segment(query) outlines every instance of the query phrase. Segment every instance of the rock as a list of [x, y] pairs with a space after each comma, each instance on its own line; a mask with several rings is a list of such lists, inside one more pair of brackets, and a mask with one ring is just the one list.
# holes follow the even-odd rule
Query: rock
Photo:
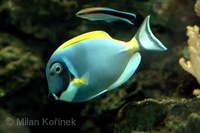
[[125, 105], [118, 113], [116, 120], [115, 133], [127, 133], [133, 131], [143, 131], [152, 130], [155, 124], [160, 121], [165, 117], [167, 113], [165, 109], [165, 106], [160, 103], [157, 101], [150, 99], [145, 100], [140, 102], [131, 102]]
[[140, 132], [149, 133], [153, 133], [158, 132], [169, 133], [167, 132], [174, 133], [199, 133], [200, 131], [200, 101], [197, 99], [188, 100], [184, 99], [178, 100], [171, 99], [167, 99], [160, 101], [158, 101], [150, 99], [147, 99], [142, 101], [136, 102], [131, 102], [122, 107], [118, 113], [116, 120], [115, 128], [114, 132], [117, 133], [129, 133], [127, 132], [136, 133]]

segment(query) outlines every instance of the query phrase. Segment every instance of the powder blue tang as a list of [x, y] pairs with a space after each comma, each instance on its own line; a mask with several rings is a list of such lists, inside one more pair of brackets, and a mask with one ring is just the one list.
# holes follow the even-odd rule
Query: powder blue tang
[[86, 33], [82, 35], [76, 37], [68, 41], [63, 44], [53, 53], [48, 62], [46, 68], [46, 75], [48, 83], [49, 92], [55, 99], [70, 102], [82, 102], [87, 101], [100, 95], [101, 94], [114, 89], [118, 87], [125, 82], [133, 75], [137, 68], [141, 60], [141, 54], [137, 51], [144, 50], [152, 50], [163, 51], [167, 49], [153, 34], [150, 28], [149, 23], [150, 15], [144, 21], [135, 36], [128, 42], [117, 40], [110, 37], [106, 32], [102, 31], [95, 31]]

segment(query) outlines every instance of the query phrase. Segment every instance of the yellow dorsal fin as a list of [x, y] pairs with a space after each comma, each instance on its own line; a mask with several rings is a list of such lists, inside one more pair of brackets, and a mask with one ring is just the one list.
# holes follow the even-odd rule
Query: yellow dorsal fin
[[84, 85], [88, 85], [89, 83], [89, 72], [86, 72], [81, 78], [77, 78], [73, 79], [73, 82], [76, 84]]
[[64, 43], [59, 47], [57, 47], [59, 48], [55, 51], [63, 49], [64, 48], [74, 44], [75, 43], [85, 40], [89, 39], [90, 38], [111, 38], [106, 32], [102, 31], [93, 31], [91, 32], [90, 32], [80, 35], [69, 40]]

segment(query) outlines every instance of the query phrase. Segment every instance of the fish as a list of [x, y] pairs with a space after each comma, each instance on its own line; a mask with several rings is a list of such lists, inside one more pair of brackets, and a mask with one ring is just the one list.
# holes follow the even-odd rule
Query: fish
[[130, 41], [126, 42], [112, 38], [109, 34], [103, 31], [94, 31], [88, 32], [73, 38], [65, 42], [54, 51], [46, 65], [46, 75], [48, 84], [49, 92], [49, 96], [53, 97], [54, 99], [69, 102], [85, 102], [90, 100], [102, 94], [112, 90], [118, 87], [123, 84], [130, 79], [135, 72], [139, 65], [141, 61], [141, 56], [139, 51], [144, 50], [164, 51], [168, 49], [153, 35], [153, 34], [150, 28], [150, 16], [147, 16], [134, 36]]
[[132, 20], [132, 21], [136, 19], [136, 15], [132, 13], [126, 12], [124, 12], [116, 10], [110, 8], [102, 7], [92, 7], [90, 8], [86, 8], [81, 10], [76, 13], [76, 16], [82, 18], [87, 19], [93, 21], [102, 20], [108, 22], [119, 21], [119, 20], [129, 23], [129, 24], [134, 25], [134, 23], [130, 21]]

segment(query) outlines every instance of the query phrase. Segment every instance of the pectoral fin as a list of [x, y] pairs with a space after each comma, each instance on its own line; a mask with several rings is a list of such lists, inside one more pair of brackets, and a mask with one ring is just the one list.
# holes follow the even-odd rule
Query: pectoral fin
[[89, 72], [86, 72], [81, 78], [77, 78], [73, 79], [73, 82], [78, 85], [88, 85], [89, 83]]

